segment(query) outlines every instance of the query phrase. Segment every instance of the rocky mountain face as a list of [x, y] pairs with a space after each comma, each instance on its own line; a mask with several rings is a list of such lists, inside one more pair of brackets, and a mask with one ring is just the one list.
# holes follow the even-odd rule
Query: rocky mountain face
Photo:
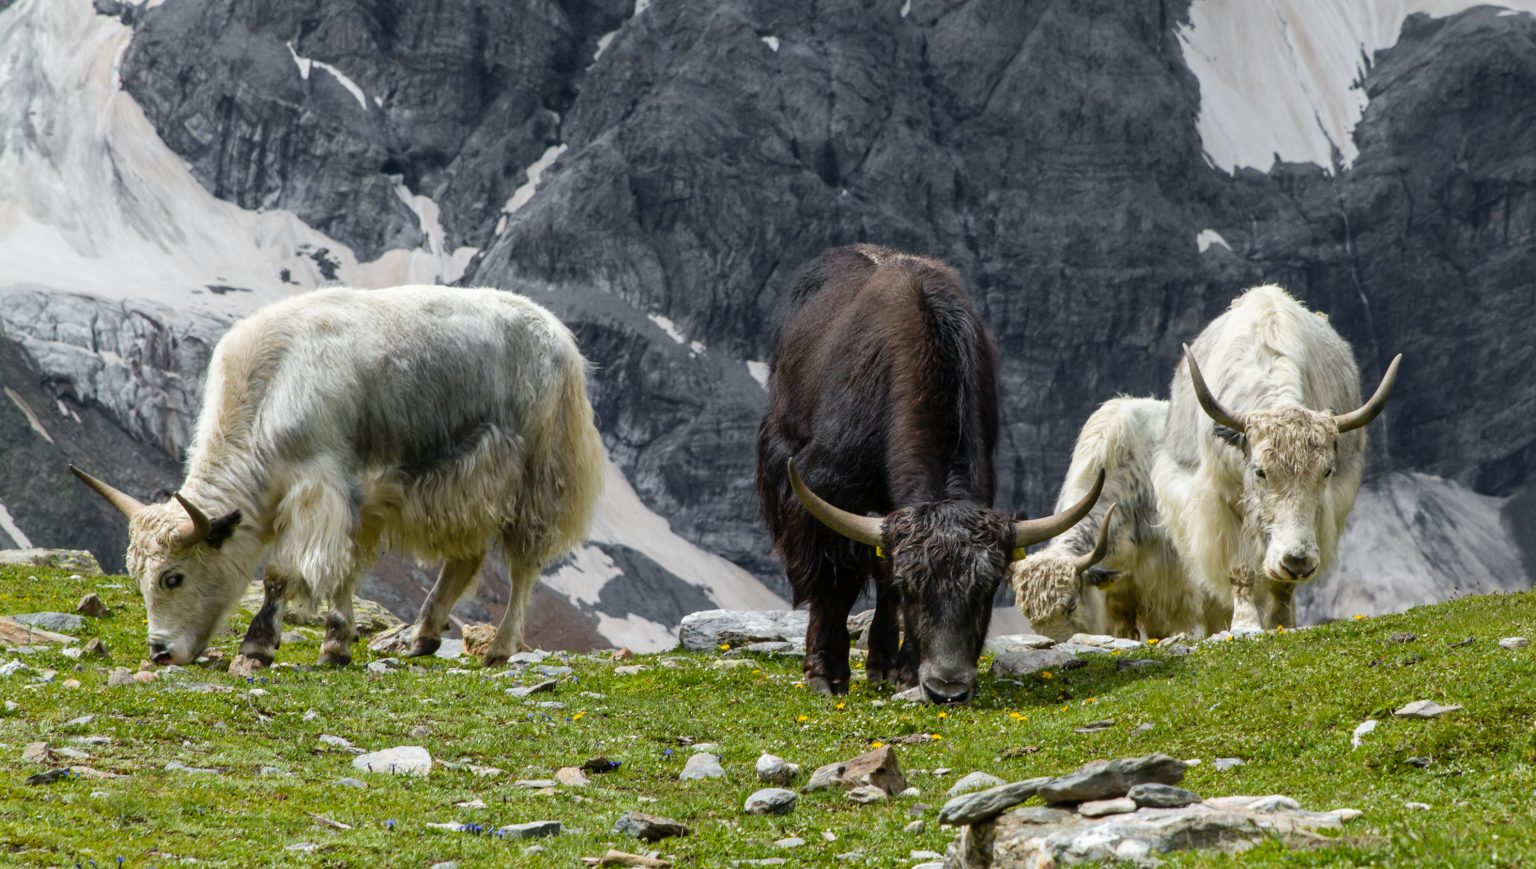
[[[1536, 162], [1527, 121], [1536, 109], [1536, 18], [1493, 7], [1392, 19], [1391, 32], [1355, 36], [1350, 21], [1284, 20], [1285, 34], [1314, 37], [1312, 54], [1264, 37], [1275, 16], [1261, 9], [1223, 31], [1205, 1], [1040, 3], [1015, 0], [553, 0], [541, 2], [346, 0], [172, 0], [96, 6], [133, 27], [118, 75], [159, 136], [212, 195], [246, 209], [290, 211], [363, 261], [422, 246], [474, 250], [460, 281], [524, 291], [572, 323], [595, 366], [593, 395], [609, 452], [642, 501], [683, 538], [781, 589], [785, 585], [756, 520], [752, 450], [775, 311], [798, 266], [827, 246], [869, 240], [943, 257], [958, 267], [997, 338], [1004, 364], [999, 503], [1039, 513], [1052, 503], [1078, 427], [1097, 403], [1119, 394], [1164, 394], [1179, 350], [1245, 286], [1274, 280], [1328, 315], [1355, 347], [1369, 389], [1396, 351], [1406, 358], [1388, 413], [1373, 426], [1370, 477], [1337, 574], [1302, 606], [1311, 619], [1399, 607], [1461, 591], [1528, 586], [1536, 492], [1536, 342]], [[196, 357], [217, 329], [182, 329], [199, 343], [141, 352], [127, 375], [96, 371], [50, 349], [49, 319], [6, 314], [8, 377], [35, 369], [34, 386], [118, 425], [122, 443], [99, 453], [102, 464], [166, 469], [194, 395]], [[1253, 79], [1330, 80], [1307, 63], [1346, 64], [1340, 92], [1308, 84], [1309, 104], [1236, 98]], [[1295, 157], [1284, 124], [1329, 132], [1327, 166]], [[655, 574], [609, 542], [601, 556], [627, 576]], [[1245, 66], [1224, 60], [1222, 39], [1253, 39]], [[32, 538], [31, 518], [0, 479], [0, 494]], [[305, 248], [324, 275], [331, 254]], [[697, 597], [674, 589], [675, 609]], [[1237, 146], [1259, 158], [1228, 160]], [[1392, 577], [1376, 568], [1391, 551]]]

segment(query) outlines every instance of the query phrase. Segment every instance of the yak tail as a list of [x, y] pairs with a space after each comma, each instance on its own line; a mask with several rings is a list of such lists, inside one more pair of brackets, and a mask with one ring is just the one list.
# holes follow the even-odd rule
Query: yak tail
[[516, 518], [506, 528], [503, 542], [509, 559], [544, 567], [584, 541], [603, 485], [606, 452], [594, 423], [594, 413], [587, 395], [585, 362], [571, 339], [570, 352], [554, 372], [556, 380], [542, 409], [544, 416], [527, 436], [523, 478], [517, 494]]

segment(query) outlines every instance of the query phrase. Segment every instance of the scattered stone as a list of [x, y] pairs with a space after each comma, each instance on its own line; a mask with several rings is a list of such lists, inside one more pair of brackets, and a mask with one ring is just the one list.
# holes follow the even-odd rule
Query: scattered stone
[[1049, 648], [1057, 643], [1051, 638], [1036, 634], [1014, 634], [1010, 635], [1000, 635], [987, 638], [984, 644], [984, 650], [994, 655], [999, 655], [1007, 652]]
[[781, 815], [789, 813], [795, 807], [798, 797], [794, 792], [783, 788], [764, 788], [753, 793], [745, 800], [744, 811], [749, 814], [758, 814]]
[[611, 652], [611, 660], [616, 661], [625, 661], [632, 660], [635, 656], [634, 652], [627, 647], [621, 647]]
[[551, 820], [544, 820], [503, 826], [497, 829], [497, 835], [508, 838], [537, 838], [558, 835], [562, 830], [562, 822]]
[[809, 613], [803, 610], [777, 611], [749, 611], [709, 610], [685, 615], [679, 629], [679, 638], [684, 648], [693, 651], [717, 651], [721, 645], [740, 646], [763, 642], [801, 642], [806, 635]]
[[531, 790], [551, 790], [557, 786], [558, 782], [552, 779], [534, 779], [532, 780], [517, 780], [513, 782], [513, 787]]
[[80, 615], [56, 612], [39, 612], [18, 614], [11, 617], [15, 622], [35, 628], [60, 634], [80, 631], [85, 628], [85, 619]]
[[103, 618], [110, 614], [109, 609], [95, 592], [87, 594], [81, 598], [76, 607], [76, 612], [84, 616], [92, 618]]
[[1156, 728], [1153, 722], [1143, 722], [1132, 729], [1132, 735], [1140, 735], [1151, 731]]
[[690, 832], [688, 827], [673, 819], [633, 811], [629, 811], [620, 816], [612, 830], [613, 834], [621, 834], [644, 841], [651, 842], [675, 836], [687, 836]]
[[1007, 784], [1003, 779], [984, 772], [975, 771], [963, 777], [946, 792], [948, 796], [953, 797], [963, 794], [992, 788]]
[[77, 689], [81, 687], [81, 683], [79, 679], [70, 678], [72, 679], [67, 679], [62, 683], [62, 687], [66, 689]]
[[1048, 777], [1040, 777], [1013, 783], [953, 798], [944, 805], [939, 814], [939, 822], [956, 826], [972, 824], [989, 819], [1036, 795], [1041, 787], [1055, 780]]
[[911, 822], [904, 827], [904, 832], [913, 835], [921, 835], [925, 833], [927, 828], [924, 820], [919, 819]]
[[1528, 645], [1527, 639], [1523, 637], [1507, 637], [1499, 640], [1498, 645], [1502, 648], [1509, 650], [1514, 650], [1524, 648]]
[[94, 556], [89, 551], [79, 550], [26, 548], [0, 550], [0, 565], [10, 565], [26, 567], [46, 567], [69, 571], [86, 576], [103, 576], [103, 572]]
[[354, 768], [360, 771], [405, 775], [425, 776], [430, 772], [432, 765], [432, 758], [426, 749], [418, 746], [401, 746], [356, 756], [353, 761]]
[[572, 667], [561, 665], [541, 665], [533, 668], [536, 672], [547, 677], [556, 678], [572, 675], [574, 671]]
[[115, 668], [110, 673], [107, 680], [108, 687], [118, 687], [133, 684], [133, 676], [132, 672], [124, 668]]
[[72, 776], [72, 770], [66, 766], [49, 770], [29, 776], [25, 780], [26, 785], [42, 785], [51, 784]]
[[409, 624], [396, 624], [373, 635], [368, 644], [368, 650], [379, 653], [405, 653], [412, 647], [412, 635], [414, 631], [414, 626]]
[[1106, 720], [1095, 721], [1081, 727], [1074, 728], [1074, 732], [1081, 734], [1090, 734], [1112, 729], [1116, 723], [1114, 719], [1104, 719]]
[[1239, 758], [1217, 758], [1212, 761], [1213, 768], [1217, 771], [1221, 772], [1229, 770], [1245, 764], [1245, 761]]
[[58, 755], [69, 758], [73, 760], [85, 760], [92, 759], [94, 756], [85, 751], [69, 747], [62, 747], [56, 750]]
[[258, 771], [258, 775], [274, 777], [291, 777], [292, 773], [282, 768], [273, 766], [261, 766]]
[[1127, 793], [1127, 797], [1139, 807], [1162, 808], [1180, 808], [1202, 801], [1200, 795], [1192, 791], [1172, 785], [1155, 783], [1145, 783], [1133, 786]]
[[1018, 677], [1034, 675], [1046, 670], [1063, 671], [1086, 666], [1087, 661], [1079, 657], [1071, 651], [1058, 646], [1044, 649], [1023, 649], [1001, 653], [994, 658], [990, 671], [994, 677]]
[[424, 739], [431, 735], [431, 728], [426, 725], [420, 724], [414, 726], [408, 731], [408, 735], [413, 739]]
[[481, 799], [477, 798], [473, 800], [460, 802], [454, 804], [456, 808], [463, 809], [483, 809], [487, 808], [487, 804]]
[[588, 787], [592, 782], [583, 774], [582, 770], [576, 767], [562, 767], [555, 773], [555, 780], [561, 785], [569, 787]]
[[892, 699], [912, 703], [922, 703], [925, 699], [925, 695], [921, 686], [913, 686], [913, 687], [905, 689], [892, 695]]
[[12, 647], [31, 647], [76, 642], [74, 637], [57, 633], [18, 621], [9, 617], [0, 616], [0, 645]]
[[726, 774], [716, 755], [701, 751], [690, 756], [679, 776], [680, 781], [719, 778], [723, 778]]
[[53, 762], [54, 754], [45, 742], [33, 742], [26, 745], [23, 750], [22, 757], [23, 762], [44, 765]]
[[181, 772], [197, 774], [219, 774], [219, 770], [211, 768], [193, 767], [185, 764], [179, 761], [170, 761], [163, 766], [165, 771]]
[[1380, 722], [1374, 719], [1367, 719], [1356, 727], [1353, 731], [1351, 738], [1352, 750], [1359, 747], [1362, 743], [1362, 737], [1374, 731]]
[[1411, 766], [1422, 769], [1426, 768], [1432, 764], [1432, 759], [1424, 756], [1413, 756], [1405, 759], [1405, 763]]
[[533, 694], [546, 692], [554, 690], [558, 683], [554, 679], [549, 679], [530, 686], [521, 686], [508, 689], [506, 693], [514, 697], [523, 698]]
[[792, 836], [774, 841], [773, 844], [774, 846], [782, 848], [793, 848], [802, 846], [806, 843], [803, 838], [796, 836]]
[[1361, 810], [1350, 808], [1333, 809], [1330, 813], [1336, 816], [1343, 822], [1347, 822], [1362, 816], [1364, 814]]
[[1164, 666], [1163, 662], [1155, 659], [1147, 658], [1122, 658], [1116, 662], [1116, 671], [1155, 669]]
[[612, 670], [615, 674], [629, 676], [636, 675], [649, 669], [646, 665], [625, 665], [616, 667]]
[[909, 855], [909, 859], [934, 861], [942, 859], [944, 855], [930, 850], [912, 850]]
[[463, 625], [461, 635], [464, 653], [475, 657], [483, 657], [494, 638], [497, 629], [495, 625], [480, 623]]
[[799, 770], [798, 765], [789, 763], [783, 759], [772, 754], [764, 753], [756, 760], [755, 771], [758, 779], [762, 782], [778, 786], [783, 786], [790, 783]]
[[862, 785], [848, 790], [845, 795], [847, 800], [858, 804], [865, 805], [884, 801], [890, 798], [890, 794], [878, 787], [871, 785]]
[[365, 666], [366, 671], [370, 674], [377, 676], [383, 675], [391, 671], [401, 669], [402, 664], [399, 659], [390, 657], [368, 662]]
[[1143, 757], [1091, 763], [1073, 773], [1053, 779], [1039, 788], [1040, 797], [1047, 803], [1069, 802], [1074, 803], [1124, 796], [1134, 785], [1146, 783], [1179, 784], [1187, 767], [1183, 762], [1162, 754], [1154, 754]]
[[157, 677], [157, 672], [141, 670], [132, 674], [131, 679], [135, 682], [142, 684], [146, 684], [154, 681]]
[[1141, 648], [1143, 644], [1139, 641], [1106, 635], [1100, 635], [1079, 633], [1071, 636], [1067, 642], [1072, 645], [1078, 645], [1125, 651]]
[[1448, 644], [1452, 648], [1456, 648], [1465, 647], [1471, 645], [1475, 642], [1475, 637], [1470, 636], [1462, 640], [1450, 643]]
[[641, 855], [610, 849], [602, 857], [594, 858], [582, 858], [582, 862], [588, 865], [601, 866], [642, 867], [644, 869], [670, 869], [672, 862], [647, 855]]
[[355, 754], [363, 754], [365, 750], [356, 746], [346, 739], [338, 736], [327, 734], [320, 734], [317, 739], [322, 743]]
[[229, 675], [244, 678], [253, 678], [257, 672], [264, 668], [264, 664], [259, 660], [242, 655], [237, 655], [231, 660], [227, 671]]
[[367, 789], [367, 784], [363, 781], [359, 779], [351, 777], [345, 777], [340, 779], [335, 782], [339, 785], [359, 789]]
[[1400, 717], [1416, 719], [1432, 719], [1462, 709], [1462, 705], [1443, 706], [1431, 700], [1418, 700], [1410, 703], [1396, 710], [1394, 714]]
[[719, 755], [721, 752], [719, 744], [711, 742], [694, 743], [688, 747], [691, 753], [709, 753]]
[[1421, 802], [1405, 802], [1404, 804], [1405, 808], [1417, 810], [1429, 810], [1433, 807], [1429, 804]]
[[1413, 642], [1417, 640], [1417, 634], [1410, 632], [1394, 632], [1389, 638], [1391, 642], [1400, 644]]

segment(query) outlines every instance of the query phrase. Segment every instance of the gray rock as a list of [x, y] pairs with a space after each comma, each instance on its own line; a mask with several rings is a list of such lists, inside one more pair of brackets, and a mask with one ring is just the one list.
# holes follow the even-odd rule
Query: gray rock
[[683, 781], [705, 779], [724, 778], [726, 774], [717, 756], [706, 752], [691, 754], [678, 778]]
[[1239, 758], [1215, 758], [1212, 763], [1214, 769], [1220, 772], [1229, 770], [1245, 764], [1243, 760]]
[[164, 770], [196, 774], [219, 774], [219, 770], [211, 768], [195, 767], [187, 765], [179, 761], [172, 761], [164, 764]]
[[773, 843], [775, 847], [786, 848], [793, 848], [802, 846], [806, 843], [802, 837], [795, 836], [778, 839]]
[[904, 827], [904, 832], [913, 835], [921, 835], [926, 832], [927, 826], [924, 820], [919, 819], [911, 822]]
[[612, 829], [613, 834], [624, 835], [648, 842], [652, 842], [667, 838], [688, 835], [690, 831], [688, 827], [673, 819], [634, 811], [629, 811], [621, 815]]
[[506, 693], [517, 698], [522, 698], [530, 695], [554, 690], [558, 683], [554, 679], [543, 681], [531, 686], [520, 686], [508, 689]]
[[1144, 646], [1140, 641], [1106, 635], [1087, 634], [1079, 633], [1068, 638], [1067, 644], [1074, 645], [1088, 646], [1112, 650], [1128, 651], [1140, 648]]
[[994, 677], [1017, 677], [1034, 675], [1042, 671], [1063, 671], [1085, 666], [1088, 663], [1069, 650], [1057, 646], [1044, 649], [1024, 649], [1001, 653], [994, 658], [990, 671]]
[[1116, 671], [1139, 670], [1155, 669], [1164, 666], [1164, 662], [1155, 659], [1143, 658], [1123, 658], [1116, 661]]
[[516, 652], [508, 658], [508, 664], [512, 666], [527, 666], [541, 663], [548, 657], [547, 654], [541, 651]]
[[1182, 779], [1186, 766], [1183, 762], [1161, 754], [1155, 754], [1144, 757], [1091, 763], [1076, 772], [1057, 778], [1041, 786], [1039, 792], [1042, 799], [1048, 803], [1072, 803], [1106, 799], [1123, 796], [1135, 785], [1145, 783], [1178, 784]]
[[67, 634], [82, 631], [85, 627], [85, 620], [82, 616], [70, 613], [50, 612], [37, 612], [17, 614], [9, 617], [16, 622], [47, 631]]
[[292, 773], [282, 768], [274, 766], [261, 766], [258, 771], [258, 775], [274, 777], [291, 777]]
[[1013, 634], [992, 636], [987, 638], [984, 643], [984, 651], [994, 655], [998, 655], [1008, 652], [1033, 650], [1049, 648], [1055, 645], [1056, 641], [1048, 637], [1036, 634]]
[[871, 784], [889, 795], [900, 793], [907, 789], [907, 782], [900, 769], [899, 761], [892, 746], [883, 746], [850, 760], [828, 764], [816, 769], [803, 790], [809, 792], [835, 787], [847, 789]]
[[554, 788], [559, 784], [557, 780], [553, 779], [533, 779], [529, 780], [517, 780], [513, 782], [512, 787], [530, 790], [541, 790]]
[[1524, 637], [1520, 637], [1516, 636], [1503, 638], [1498, 641], [1498, 645], [1502, 648], [1509, 650], [1525, 648], [1528, 644], [1528, 640]]
[[788, 785], [798, 771], [798, 765], [791, 764], [781, 758], [764, 752], [757, 760], [755, 764], [755, 771], [759, 781], [778, 786]]
[[1118, 814], [1123, 814], [1136, 811], [1138, 807], [1135, 802], [1127, 797], [1085, 802], [1079, 805], [1077, 810], [1083, 817], [1094, 818]]
[[503, 826], [497, 829], [497, 835], [509, 838], [533, 838], [554, 836], [560, 834], [562, 830], [562, 822], [551, 820], [544, 820]]
[[1430, 700], [1420, 700], [1409, 703], [1395, 711], [1394, 716], [1415, 719], [1430, 719], [1439, 717], [1463, 709], [1461, 705], [1444, 706]]
[[91, 551], [62, 549], [34, 549], [8, 549], [0, 550], [0, 565], [35, 567], [45, 567], [68, 571], [89, 576], [103, 576], [103, 571]]
[[959, 780], [947, 791], [947, 795], [952, 797], [971, 792], [990, 789], [1006, 784], [1004, 780], [988, 773], [976, 771], [966, 775]]
[[591, 782], [579, 767], [562, 767], [555, 773], [555, 780], [561, 785], [567, 787], [582, 788], [591, 786]]
[[871, 785], [861, 785], [848, 790], [845, 795], [846, 800], [859, 804], [869, 804], [886, 801], [891, 796], [881, 788]]
[[341, 786], [359, 789], [367, 789], [367, 784], [363, 781], [359, 779], [351, 777], [346, 777], [338, 779], [336, 783]]
[[345, 738], [329, 734], [322, 734], [317, 737], [318, 741], [323, 744], [355, 754], [364, 754], [365, 750], [356, 746]]
[[695, 651], [717, 651], [722, 644], [737, 646], [763, 642], [799, 642], [804, 640], [808, 624], [808, 612], [802, 610], [780, 611], [752, 611], [708, 610], [689, 614], [683, 619], [679, 629], [679, 637], [684, 648]]
[[1178, 808], [1201, 801], [1201, 797], [1195, 792], [1168, 784], [1144, 783], [1133, 786], [1126, 795], [1140, 807], [1163, 808]]
[[108, 687], [120, 687], [134, 684], [133, 673], [125, 668], [114, 668], [109, 674], [107, 683]]
[[353, 767], [359, 771], [402, 775], [425, 776], [430, 773], [432, 766], [432, 758], [427, 750], [419, 746], [401, 746], [356, 756], [353, 760]]
[[103, 618], [110, 614], [110, 610], [95, 592], [84, 595], [77, 604], [75, 612], [90, 618]]
[[783, 788], [764, 788], [753, 793], [746, 799], [743, 810], [749, 814], [760, 814], [781, 815], [786, 814], [793, 810], [798, 799], [798, 795], [794, 792]]
[[957, 826], [975, 823], [989, 819], [1036, 795], [1041, 787], [1053, 781], [1051, 777], [1039, 777], [952, 798], [942, 808], [939, 815], [939, 822]]
[[561, 665], [540, 665], [534, 667], [535, 672], [550, 678], [556, 678], [570, 675], [575, 672], [572, 667]]

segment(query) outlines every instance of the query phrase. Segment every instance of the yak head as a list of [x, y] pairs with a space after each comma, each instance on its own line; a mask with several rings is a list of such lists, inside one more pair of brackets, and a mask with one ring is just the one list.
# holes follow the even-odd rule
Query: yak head
[[1078, 633], [1101, 634], [1107, 632], [1107, 614], [1103, 592], [1119, 576], [1116, 572], [1094, 567], [1105, 557], [1109, 547], [1109, 530], [1116, 504], [1111, 504], [1101, 520], [1094, 549], [1078, 556], [1059, 551], [1055, 545], [1012, 564], [1009, 573], [1010, 583], [1015, 592], [1016, 606], [1029, 621], [1033, 632], [1063, 642]]
[[1214, 434], [1244, 456], [1242, 504], [1246, 531], [1264, 550], [1262, 568], [1269, 579], [1280, 582], [1302, 583], [1314, 577], [1322, 560], [1317, 538], [1325, 494], [1338, 468], [1339, 435], [1366, 426], [1383, 410], [1397, 375], [1401, 354], [1393, 359], [1372, 397], [1362, 407], [1340, 415], [1292, 406], [1235, 414], [1223, 407], [1208, 388], [1187, 344], [1184, 348], [1194, 393], [1204, 412], [1215, 422]]
[[919, 653], [918, 681], [924, 696], [932, 702], [957, 703], [968, 701], [976, 689], [977, 667], [992, 613], [994, 595], [1012, 560], [1026, 547], [1064, 532], [1092, 510], [1102, 488], [1103, 474], [1086, 498], [1066, 511], [1041, 519], [1017, 521], [988, 507], [964, 500], [934, 501], [902, 507], [883, 518], [853, 514], [825, 502], [802, 482], [791, 460], [789, 467], [790, 482], [799, 501], [815, 518], [846, 538], [881, 549], [889, 559], [894, 586], [900, 595], [906, 643], [914, 643]]
[[178, 492], [165, 503], [146, 505], [71, 465], [71, 471], [129, 519], [129, 544], [126, 557], [129, 573], [136, 581], [147, 605], [149, 658], [159, 664], [183, 664], [197, 657], [252, 578], [252, 563], [246, 548], [230, 541], [242, 519], [239, 510], [212, 519]]

